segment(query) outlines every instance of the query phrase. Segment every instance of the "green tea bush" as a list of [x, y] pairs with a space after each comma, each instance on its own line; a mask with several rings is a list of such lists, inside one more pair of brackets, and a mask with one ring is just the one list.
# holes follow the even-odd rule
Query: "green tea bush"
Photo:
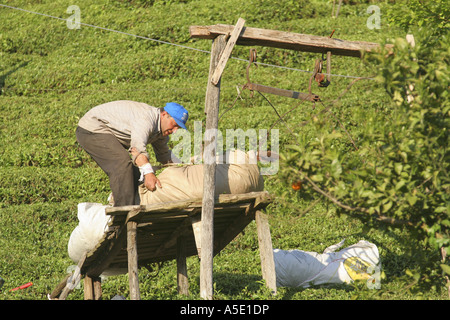
[[359, 118], [364, 127], [356, 146], [346, 130], [338, 129], [331, 131], [324, 130], [323, 121], [319, 119], [316, 125], [321, 133], [319, 137], [305, 145], [293, 145], [284, 156], [283, 176], [285, 181], [295, 184], [298, 179], [303, 185], [302, 193], [317, 192], [336, 204], [341, 212], [359, 213], [364, 221], [380, 220], [393, 225], [408, 225], [414, 232], [412, 236], [421, 239], [438, 252], [442, 251], [442, 257], [431, 261], [423, 261], [424, 265], [431, 264], [431, 271], [426, 266], [416, 278], [428, 283], [434, 275], [434, 281], [442, 282], [442, 273], [450, 275], [450, 267], [444, 253], [450, 254], [450, 179], [448, 173], [450, 157], [448, 146], [449, 137], [450, 111], [448, 84], [450, 79], [449, 60], [450, 41], [447, 28], [442, 28], [440, 19], [438, 25], [432, 23], [426, 28], [416, 29], [415, 38], [416, 46], [412, 47], [405, 39], [395, 39], [393, 52], [386, 50], [366, 55], [367, 61], [379, 67], [377, 78], [392, 101], [385, 113], [366, 113], [364, 118]]
[[[336, 215], [342, 213], [329, 198], [308, 191], [308, 182], [297, 192], [284, 183], [298, 176], [297, 160], [309, 164], [309, 169], [302, 168], [323, 190], [342, 192], [333, 196], [349, 205], [357, 205], [397, 220], [417, 221], [419, 205], [428, 203], [422, 223], [445, 229], [445, 225], [436, 224], [445, 213], [431, 212], [436, 204], [447, 199], [438, 194], [445, 178], [438, 174], [439, 184], [434, 185], [439, 158], [430, 167], [431, 178], [421, 186], [417, 184], [418, 171], [410, 173], [410, 166], [417, 165], [419, 153], [406, 150], [408, 163], [396, 155], [395, 142], [403, 149], [410, 146], [401, 138], [409, 129], [395, 127], [407, 121], [401, 117], [407, 105], [392, 103], [392, 97], [402, 97], [403, 78], [409, 79], [408, 59], [409, 47], [405, 46], [393, 56], [372, 56], [365, 65], [358, 59], [337, 56], [332, 58], [332, 74], [371, 77], [380, 69], [380, 80], [390, 74], [384, 81], [359, 80], [341, 97], [353, 80], [333, 75], [329, 88], [313, 88], [323, 101], [314, 105], [283, 98], [235, 90], [246, 82], [245, 72], [247, 61], [229, 60], [222, 78], [220, 114], [227, 110], [219, 122], [219, 129], [268, 129], [272, 127], [280, 130], [280, 150], [287, 160], [291, 155], [286, 145], [298, 143], [289, 164], [294, 170], [288, 177], [286, 163], [281, 163], [279, 174], [265, 177], [265, 189], [273, 195], [274, 201], [267, 209], [274, 248], [320, 252], [345, 238], [349, 245], [365, 238], [378, 246], [383, 268], [382, 290], [373, 291], [362, 285], [302, 288], [279, 288], [279, 294], [273, 297], [262, 281], [256, 229], [254, 222], [214, 258], [214, 286], [216, 299], [280, 299], [293, 300], [316, 299], [446, 299], [441, 286], [429, 287], [419, 293], [408, 289], [421, 261], [439, 262], [439, 253], [425, 244], [424, 231], [418, 238], [410, 229], [392, 229], [383, 225], [370, 229], [360, 215]], [[0, 299], [27, 299], [46, 300], [48, 295], [65, 276], [67, 268], [73, 264], [67, 253], [68, 240], [77, 223], [77, 204], [83, 202], [105, 203], [110, 191], [107, 177], [78, 145], [75, 138], [77, 121], [90, 108], [105, 102], [126, 99], [162, 106], [168, 101], [178, 101], [190, 110], [189, 131], [193, 131], [193, 121], [204, 121], [204, 101], [210, 54], [83, 25], [78, 29], [68, 29], [65, 21], [2, 7], [0, 41], [0, 246], [0, 276], [6, 281], [0, 292]], [[78, 3], [81, 11], [81, 22], [208, 51], [212, 41], [190, 38], [189, 26], [222, 23], [234, 25], [239, 17], [246, 19], [246, 26], [325, 36], [336, 30], [333, 38], [379, 42], [386, 37], [404, 37], [404, 29], [386, 24], [391, 1], [356, 0], [344, 1], [337, 19], [331, 17], [332, 1], [239, 1], [191, 0], [187, 1], [85, 0]], [[307, 88], [311, 69], [318, 55], [258, 47], [258, 61], [301, 70], [306, 72], [261, 66], [252, 70], [251, 79], [258, 83], [305, 92]], [[143, 299], [199, 299], [199, 260], [191, 256], [188, 260], [190, 295], [185, 298], [176, 294], [176, 268], [173, 260], [152, 271], [141, 269], [138, 275]], [[71, 16], [65, 11], [74, 1], [62, 0], [10, 0], [8, 5], [63, 18]], [[129, 297], [128, 278], [123, 275], [104, 279], [102, 283], [103, 299], [107, 300], [119, 294]], [[431, 77], [432, 67], [427, 54], [443, 61], [432, 62], [438, 72], [434, 74], [444, 80], [440, 71], [446, 60], [441, 45], [433, 55], [417, 47], [412, 52], [421, 57], [426, 77]], [[380, 5], [383, 15], [381, 29], [368, 32], [366, 26], [367, 6], [373, 3]], [[406, 207], [409, 198], [404, 194], [414, 182], [418, 190], [413, 211]], [[422, 269], [422, 278], [441, 276], [442, 270], [434, 264], [428, 269]], [[232, 56], [248, 60], [248, 47], [235, 46]], [[445, 94], [434, 81], [425, 95]], [[75, 289], [67, 299], [83, 299], [83, 290]], [[34, 286], [14, 292], [8, 290], [31, 281]], [[384, 182], [385, 198], [372, 197], [371, 192], [377, 195]], [[406, 179], [397, 191], [391, 184]], [[401, 217], [396, 216], [399, 207], [407, 209]], [[281, 122], [274, 109], [281, 114], [289, 112]], [[427, 81], [415, 88], [426, 90]], [[413, 141], [422, 153], [422, 142]], [[378, 178], [375, 173], [379, 165], [383, 166]], [[437, 248], [443, 241], [435, 237]], [[392, 160], [391, 168], [383, 159]], [[399, 280], [407, 276], [408, 284]]]

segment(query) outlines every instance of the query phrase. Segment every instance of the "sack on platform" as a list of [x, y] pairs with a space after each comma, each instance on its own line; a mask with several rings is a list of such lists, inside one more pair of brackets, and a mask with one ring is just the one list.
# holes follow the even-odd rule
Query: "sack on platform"
[[[202, 198], [203, 194], [203, 164], [179, 167], [170, 167], [164, 170], [157, 176], [163, 188], [157, 188], [154, 192], [150, 191], [142, 185], [139, 187], [140, 203], [141, 205], [197, 198]], [[217, 163], [216, 168], [215, 194], [238, 194], [264, 190], [264, 182], [259, 170], [256, 160], [251, 153], [245, 153], [241, 150], [227, 152], [223, 163]]]

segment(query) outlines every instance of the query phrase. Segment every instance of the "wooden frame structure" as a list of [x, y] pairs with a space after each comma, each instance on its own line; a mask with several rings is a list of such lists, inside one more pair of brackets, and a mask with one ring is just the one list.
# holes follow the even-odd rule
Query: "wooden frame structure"
[[[99, 275], [105, 270], [114, 266], [126, 267], [129, 275], [131, 299], [140, 299], [138, 276], [138, 267], [147, 263], [164, 261], [170, 259], [177, 259], [179, 293], [187, 293], [186, 257], [197, 253], [200, 258], [200, 296], [205, 299], [213, 299], [213, 257], [223, 248], [254, 219], [257, 225], [263, 277], [270, 288], [276, 293], [276, 280], [269, 226], [266, 215], [261, 212], [270, 202], [267, 192], [238, 195], [215, 195], [215, 162], [221, 77], [227, 62], [235, 45], [262, 46], [326, 54], [328, 79], [330, 75], [331, 55], [361, 57], [363, 51], [369, 51], [380, 47], [376, 43], [349, 41], [281, 31], [244, 27], [245, 21], [241, 17], [235, 26], [218, 24], [210, 26], [190, 26], [190, 37], [212, 40], [212, 45], [209, 72], [205, 100], [206, 127], [204, 142], [204, 150], [209, 150], [204, 155], [204, 181], [203, 198], [179, 202], [164, 203], [158, 205], [121, 207], [108, 209], [107, 213], [113, 218], [108, 232], [96, 248], [81, 259], [73, 275], [64, 279], [49, 297], [64, 299], [76, 283], [84, 275], [85, 299], [97, 299], [101, 297]], [[249, 89], [263, 91], [287, 97], [316, 101], [318, 96], [310, 94], [302, 94], [292, 91], [249, 83]]]
[[[64, 300], [84, 275], [84, 296], [86, 300], [97, 300], [102, 298], [100, 275], [106, 270], [122, 270], [129, 275], [130, 296], [131, 300], [140, 300], [138, 273], [139, 267], [146, 266], [152, 263], [176, 259], [177, 263], [177, 286], [180, 294], [188, 294], [188, 279], [186, 263], [186, 258], [195, 255], [201, 256], [202, 248], [202, 221], [201, 217], [202, 205], [202, 199], [192, 199], [159, 204], [116, 207], [108, 207], [105, 211], [111, 218], [106, 231], [96, 247], [81, 258], [75, 271], [70, 277], [66, 277], [51, 293], [50, 298]], [[276, 282], [271, 239], [266, 215], [262, 212], [271, 202], [270, 195], [265, 191], [242, 194], [224, 194], [215, 199], [214, 210], [214, 222], [213, 231], [216, 236], [213, 245], [213, 255], [217, 254], [227, 245], [252, 221], [256, 220], [263, 278], [269, 288], [276, 293]]]
[[[204, 168], [204, 188], [202, 212], [202, 248], [200, 276], [200, 288], [202, 299], [212, 299], [213, 293], [212, 270], [213, 258], [213, 221], [215, 166], [214, 159], [216, 150], [215, 145], [217, 140], [218, 114], [220, 99], [220, 88], [221, 76], [228, 60], [235, 45], [255, 46], [263, 46], [309, 52], [327, 54], [327, 72], [330, 76], [331, 62], [331, 55], [339, 55], [355, 57], [361, 57], [363, 51], [371, 51], [380, 46], [376, 43], [349, 41], [281, 31], [244, 27], [245, 20], [240, 17], [235, 26], [219, 24], [208, 26], [190, 26], [190, 34], [192, 38], [207, 39], [212, 40], [212, 44], [209, 73], [205, 101], [206, 126], [205, 139], [205, 150], [210, 150], [210, 154], [204, 154], [205, 163]], [[300, 96], [298, 92], [256, 85], [252, 89], [259, 90], [265, 90], [271, 93], [296, 98]], [[316, 101], [318, 97], [310, 93], [302, 96], [305, 100]]]

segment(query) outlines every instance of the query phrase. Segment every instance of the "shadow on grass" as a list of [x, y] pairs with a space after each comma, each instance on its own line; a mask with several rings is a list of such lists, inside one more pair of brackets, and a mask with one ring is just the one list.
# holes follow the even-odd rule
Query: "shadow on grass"
[[[22, 62], [20, 65], [10, 70], [5, 72], [2, 74], [0, 74], [0, 96], [3, 88], [4, 86], [5, 88], [5, 82], [8, 77], [9, 76], [14, 73], [18, 70], [26, 66], [29, 62]], [[3, 70], [0, 71], [1, 72], [3, 72]]]
[[250, 292], [257, 292], [261, 290], [264, 285], [263, 281], [261, 276], [257, 275], [240, 274], [224, 273], [214, 273], [215, 290], [225, 295], [234, 296], [244, 295]]
[[306, 290], [311, 291], [307, 294], [299, 298], [303, 300], [312, 299], [328, 299], [327, 295], [328, 290], [332, 290], [335, 296], [340, 291], [345, 300], [356, 290], [354, 286], [343, 284], [335, 284], [316, 286], [311, 286], [307, 288], [299, 287], [287, 287], [277, 288], [277, 295], [272, 295], [271, 290], [265, 286], [265, 283], [261, 276], [255, 275], [236, 274], [226, 273], [214, 273], [215, 290], [220, 294], [229, 297], [232, 299], [242, 299], [293, 300], [299, 299], [298, 295], [302, 296], [302, 292]]

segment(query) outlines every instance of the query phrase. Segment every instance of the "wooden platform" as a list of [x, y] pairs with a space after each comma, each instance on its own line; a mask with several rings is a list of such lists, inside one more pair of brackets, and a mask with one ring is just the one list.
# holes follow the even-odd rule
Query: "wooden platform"
[[[75, 282], [84, 276], [85, 299], [101, 299], [101, 291], [99, 277], [104, 271], [118, 268], [127, 270], [130, 278], [130, 299], [140, 299], [139, 285], [137, 276], [139, 267], [145, 266], [151, 263], [176, 259], [178, 272], [178, 288], [180, 293], [187, 294], [187, 281], [186, 258], [198, 254], [200, 258], [201, 219], [202, 199], [193, 199], [160, 204], [140, 206], [112, 207], [106, 209], [106, 214], [110, 215], [111, 219], [106, 232], [95, 248], [81, 259], [75, 272], [70, 279], [64, 279], [51, 295], [52, 299], [64, 299], [74, 286]], [[272, 246], [267, 218], [261, 210], [271, 203], [270, 195], [266, 192], [254, 192], [245, 194], [221, 195], [216, 199], [214, 207], [214, 240], [213, 249], [214, 255], [218, 253], [234, 239], [251, 221], [256, 220], [258, 231], [263, 277], [270, 288], [276, 291]]]

